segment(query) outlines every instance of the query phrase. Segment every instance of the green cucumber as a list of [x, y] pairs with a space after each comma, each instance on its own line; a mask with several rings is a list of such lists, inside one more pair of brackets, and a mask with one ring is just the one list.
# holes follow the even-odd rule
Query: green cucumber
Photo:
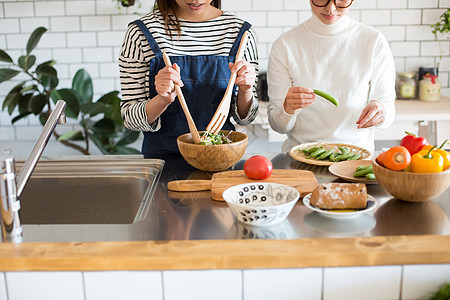
[[336, 98], [325, 92], [315, 89], [314, 88], [314, 93], [319, 96], [327, 100], [337, 107], [338, 107], [339, 102]]

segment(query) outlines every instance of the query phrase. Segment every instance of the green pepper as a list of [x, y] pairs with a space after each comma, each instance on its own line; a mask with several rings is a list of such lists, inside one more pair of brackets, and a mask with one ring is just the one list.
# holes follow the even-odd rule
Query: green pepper
[[325, 92], [315, 89], [314, 88], [314, 93], [319, 96], [327, 100], [333, 104], [337, 107], [339, 103], [339, 102], [336, 98]]
[[347, 152], [349, 153], [342, 154], [336, 157], [336, 160], [341, 161], [346, 160], [353, 156], [355, 154], [351, 152]]
[[341, 150], [342, 154], [345, 154], [350, 152], [350, 148], [345, 146], [341, 146], [337, 148], [340, 150]]
[[317, 157], [326, 151], [323, 147], [320, 147], [320, 148], [310, 154], [309, 157], [315, 158]]
[[355, 172], [363, 170], [365, 167], [365, 165], [362, 165], [358, 166], [355, 170]]
[[326, 159], [334, 152], [333, 149], [328, 149], [330, 150], [327, 150], [316, 158], [318, 160], [322, 160]]
[[376, 179], [376, 177], [374, 173], [369, 173], [365, 175], [366, 178], [372, 180]]
[[354, 177], [358, 178], [359, 177], [363, 177], [370, 173], [373, 173], [373, 169], [372, 165], [370, 165], [366, 166], [363, 170], [356, 171], [354, 174]]
[[309, 148], [307, 153], [310, 154], [315, 151], [319, 149], [321, 147], [316, 146], [315, 147]]
[[352, 154], [354, 155], [352, 156], [347, 160], [359, 160], [357, 159], [361, 158], [361, 154], [357, 153], [354, 153], [356, 154]]

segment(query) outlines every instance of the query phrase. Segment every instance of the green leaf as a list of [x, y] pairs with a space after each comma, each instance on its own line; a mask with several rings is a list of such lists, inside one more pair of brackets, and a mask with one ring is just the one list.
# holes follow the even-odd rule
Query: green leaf
[[102, 137], [112, 137], [116, 135], [115, 126], [114, 122], [109, 119], [105, 118], [100, 120], [94, 124], [91, 129], [92, 129], [94, 133]]
[[61, 135], [58, 139], [58, 141], [69, 140], [77, 141], [81, 140], [85, 140], [84, 139], [82, 132], [79, 130], [74, 130], [70, 131]]
[[80, 96], [81, 104], [91, 103], [92, 102], [93, 94], [93, 85], [91, 77], [85, 69], [82, 69], [78, 70], [73, 79], [72, 84], [72, 89], [76, 91]]
[[119, 91], [113, 91], [106, 94], [105, 94], [98, 99], [97, 103], [99, 102], [109, 104], [111, 104], [112, 99], [118, 98]]
[[48, 66], [52, 67], [56, 62], [55, 60], [51, 60], [44, 62], [38, 65], [37, 68], [43, 67], [44, 66]]
[[31, 110], [34, 115], [36, 115], [40, 114], [47, 104], [48, 104], [49, 100], [45, 95], [41, 94], [36, 94], [38, 95], [34, 95], [31, 100]]
[[57, 90], [52, 90], [51, 95], [51, 97], [55, 104], [59, 99], [64, 100], [67, 104], [65, 111], [67, 117], [77, 119], [80, 111], [80, 100], [77, 95], [73, 90], [69, 89], [61, 89]]
[[40, 40], [42, 36], [47, 30], [46, 28], [42, 27], [38, 27], [33, 31], [28, 40], [26, 47], [27, 55], [31, 53], [32, 50], [36, 47]]
[[56, 77], [52, 76], [48, 76], [40, 75], [39, 78], [41, 79], [42, 85], [48, 89], [52, 89], [56, 88], [59, 83], [59, 79]]
[[36, 73], [43, 76], [54, 77], [58, 76], [57, 75], [57, 73], [56, 69], [51, 66], [47, 65], [41, 65], [36, 68]]
[[[3, 110], [9, 106], [11, 102], [15, 102], [17, 104], [19, 100], [20, 99], [14, 99], [15, 97], [20, 98], [21, 93], [20, 95], [19, 91], [21, 90], [24, 83], [25, 82], [23, 82], [13, 87], [15, 88], [12, 88], [5, 98], [2, 105], [2, 110]], [[13, 111], [15, 107], [14, 105], [13, 109]]]
[[13, 124], [19, 120], [29, 115], [30, 113], [31, 115], [31, 112], [27, 112], [27, 113], [20, 114], [12, 119], [11, 123]]
[[11, 57], [3, 50], [0, 49], [0, 61], [9, 63], [13, 63], [13, 61]]
[[35, 84], [31, 84], [29, 85], [24, 87], [18, 92], [22, 94], [23, 93], [25, 93], [32, 90], [36, 91], [38, 90], [36, 85]]
[[39, 120], [42, 125], [46, 125], [45, 124], [49, 116], [49, 112], [47, 111], [40, 113], [39, 116]]
[[0, 71], [0, 83], [11, 79], [13, 78], [21, 72], [19, 71], [7, 68], [1, 68]]
[[101, 152], [102, 154], [106, 155], [110, 154], [108, 150], [111, 147], [107, 144], [105, 145], [102, 141], [102, 139], [94, 134], [90, 133], [88, 133], [88, 136], [90, 140], [94, 142], [94, 143]]
[[105, 117], [109, 118], [113, 120], [122, 126], [123, 124], [123, 120], [121, 115], [120, 102], [121, 102], [120, 98], [116, 97], [110, 99], [111, 103], [110, 108], [105, 114]]
[[13, 112], [16, 107], [20, 102], [22, 95], [18, 93], [13, 96], [13, 98], [9, 101], [8, 106], [8, 111], [9, 115], [12, 115]]
[[134, 142], [138, 139], [140, 133], [141, 132], [128, 130], [126, 129], [122, 137], [116, 144], [118, 146], [122, 146], [127, 145]]
[[29, 94], [22, 94], [22, 95], [19, 101], [19, 114], [31, 113], [31, 99], [33, 95], [32, 93], [27, 93]]
[[19, 65], [24, 71], [28, 71], [34, 64], [36, 61], [36, 57], [33, 55], [29, 55], [25, 56], [20, 56], [18, 60]]
[[115, 148], [115, 150], [116, 150], [114, 154], [140, 154], [142, 153], [138, 150], [130, 147], [120, 146], [118, 144]]
[[97, 103], [93, 103], [83, 104], [80, 106], [80, 111], [91, 116], [93, 116], [97, 115], [101, 113], [104, 113], [110, 109], [110, 105], [103, 103], [95, 102]]

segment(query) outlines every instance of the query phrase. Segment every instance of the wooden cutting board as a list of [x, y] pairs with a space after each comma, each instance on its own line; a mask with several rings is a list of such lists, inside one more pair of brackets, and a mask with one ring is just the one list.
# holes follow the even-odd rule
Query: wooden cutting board
[[220, 201], [224, 201], [222, 194], [226, 189], [232, 186], [245, 183], [256, 182], [272, 182], [284, 184], [294, 187], [300, 192], [301, 197], [313, 191], [318, 185], [318, 183], [313, 173], [313, 172], [307, 170], [281, 169], [274, 169], [270, 177], [263, 180], [256, 180], [250, 179], [245, 175], [243, 170], [221, 172], [213, 174], [212, 179], [210, 180], [184, 180], [172, 181], [168, 183], [168, 190], [171, 191], [186, 192], [206, 190], [211, 190], [211, 198]]

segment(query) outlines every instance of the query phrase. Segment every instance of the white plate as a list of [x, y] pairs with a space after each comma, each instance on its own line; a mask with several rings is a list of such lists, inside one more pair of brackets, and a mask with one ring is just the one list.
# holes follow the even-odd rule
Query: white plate
[[322, 215], [330, 218], [339, 219], [346, 219], [358, 217], [360, 215], [371, 211], [376, 208], [377, 203], [374, 197], [370, 195], [368, 195], [367, 203], [367, 207], [364, 209], [362, 209], [350, 212], [344, 212], [332, 211], [319, 208], [315, 207], [310, 204], [310, 201], [311, 193], [308, 194], [303, 197], [303, 202], [306, 207]]

